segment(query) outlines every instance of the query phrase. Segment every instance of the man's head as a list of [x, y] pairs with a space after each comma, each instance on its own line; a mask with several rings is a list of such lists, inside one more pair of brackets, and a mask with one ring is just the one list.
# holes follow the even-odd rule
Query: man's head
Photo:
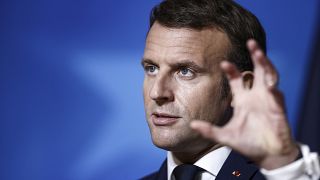
[[253, 67], [246, 46], [246, 41], [251, 38], [256, 39], [265, 52], [266, 47], [264, 31], [256, 17], [231, 0], [167, 0], [152, 9], [150, 20], [150, 29], [148, 33], [143, 61], [143, 66], [145, 70], [144, 89], [144, 98], [146, 115], [154, 144], [161, 148], [175, 152], [188, 153], [197, 153], [213, 145], [191, 130], [189, 125], [192, 120], [204, 120], [216, 124], [225, 124], [226, 113], [230, 107], [231, 97], [226, 79], [219, 67], [219, 63], [223, 60], [231, 61], [242, 71], [251, 71]]

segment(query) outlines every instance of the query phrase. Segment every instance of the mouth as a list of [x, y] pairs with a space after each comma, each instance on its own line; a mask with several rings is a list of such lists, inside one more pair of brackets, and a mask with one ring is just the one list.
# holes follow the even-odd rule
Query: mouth
[[175, 124], [178, 120], [178, 119], [182, 117], [174, 115], [168, 113], [164, 113], [156, 112], [151, 114], [151, 119], [154, 125], [159, 126], [169, 126]]

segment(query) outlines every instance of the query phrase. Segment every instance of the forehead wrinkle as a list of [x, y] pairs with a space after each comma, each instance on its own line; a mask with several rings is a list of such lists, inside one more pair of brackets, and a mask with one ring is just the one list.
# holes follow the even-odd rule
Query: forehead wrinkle
[[[164, 31], [166, 32], [161, 32], [159, 33], [155, 32], [149, 35], [146, 41], [146, 43], [150, 43], [159, 44], [165, 43], [167, 47], [180, 47], [177, 45], [181, 44], [186, 45], [192, 45], [189, 47], [193, 47], [202, 43], [203, 43], [204, 38], [201, 38], [201, 32], [193, 31], [192, 30], [178, 29], [179, 30], [178, 32], [176, 31], [177, 29], [172, 29], [168, 30]], [[153, 39], [157, 39], [158, 42], [154, 42]]]
[[193, 48], [197, 48], [202, 43], [201, 38], [191, 37], [182, 37], [177, 39], [175, 38], [170, 38], [166, 39], [166, 38], [159, 37], [157, 41], [151, 40], [155, 38], [150, 37], [150, 38], [147, 39], [146, 44], [154, 45], [158, 45], [162, 47], [170, 47]]
[[[193, 30], [195, 29], [179, 28], [170, 28], [159, 25], [158, 26], [157, 23], [153, 26], [157, 27], [161, 27], [162, 31], [159, 32], [158, 28], [154, 33], [153, 31], [149, 31], [149, 32], [148, 36], [152, 36], [164, 38], [177, 38], [177, 39], [181, 38], [190, 37], [194, 37], [194, 34], [196, 34], [200, 35], [201, 33], [201, 31]], [[154, 27], [150, 28], [153, 29], [153, 28]]]
[[[191, 42], [189, 43], [190, 45], [189, 47], [188, 45], [183, 43], [179, 44], [162, 44], [158, 42], [154, 41], [147, 41], [147, 45], [155, 45], [167, 48], [178, 48], [193, 49], [197, 49], [198, 46], [194, 45], [195, 44]], [[146, 46], [146, 49], [150, 47]]]
[[229, 40], [224, 33], [215, 28], [206, 29], [199, 31], [181, 28], [167, 28], [157, 24], [155, 24], [149, 32], [149, 34], [146, 40], [146, 46], [145, 50], [154, 51], [151, 53], [146, 53], [151, 56], [155, 55], [154, 58], [160, 58], [167, 61], [168, 60], [173, 62], [177, 59], [189, 59], [194, 60], [199, 63], [208, 65], [219, 61], [216, 59], [224, 59], [226, 49], [225, 46], [227, 46], [226, 40]]
[[[145, 58], [148, 58], [153, 60], [154, 61], [158, 61], [160, 60], [167, 64], [172, 66], [172, 65], [180, 63], [191, 62], [200, 66], [203, 64], [201, 53], [196, 53], [179, 49], [172, 51], [172, 49], [168, 48], [167, 48], [163, 51], [167, 51], [170, 49], [171, 52], [169, 53], [163, 52], [159, 54], [163, 54], [160, 56], [153, 56], [156, 54], [150, 53], [146, 53], [145, 56], [146, 54]], [[147, 48], [148, 50], [159, 53], [159, 51], [154, 49], [155, 48]]]
[[[147, 51], [153, 51], [157, 52], [161, 50], [162, 51], [168, 51], [170, 52], [170, 56], [182, 56], [186, 55], [190, 56], [188, 58], [191, 56], [197, 56], [202, 53], [202, 51], [200, 47], [195, 45], [191, 45], [185, 44], [184, 43], [171, 45], [166, 45], [152, 41], [149, 41], [149, 42], [145, 49]], [[161, 47], [160, 49], [158, 48]]]

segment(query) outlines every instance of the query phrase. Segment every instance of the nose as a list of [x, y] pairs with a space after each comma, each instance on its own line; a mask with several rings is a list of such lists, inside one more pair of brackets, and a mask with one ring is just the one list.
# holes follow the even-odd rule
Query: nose
[[157, 104], [160, 105], [170, 102], [171, 102], [174, 100], [174, 96], [172, 84], [170, 78], [166, 76], [162, 76], [158, 75], [155, 79], [153, 83], [153, 85], [150, 90], [149, 95], [152, 100], [156, 101]]

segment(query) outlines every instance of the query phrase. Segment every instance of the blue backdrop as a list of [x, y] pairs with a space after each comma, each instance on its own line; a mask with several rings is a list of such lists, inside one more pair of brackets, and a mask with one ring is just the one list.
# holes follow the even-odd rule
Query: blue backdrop
[[[136, 179], [158, 168], [165, 157], [165, 152], [154, 147], [150, 139], [144, 116], [142, 93], [143, 70], [140, 66], [140, 60], [143, 54], [144, 41], [148, 27], [149, 11], [159, 0], [139, 0], [111, 0], [107, 1], [99, 0], [57, 0], [53, 1], [35, 0], [1, 0], [0, 5], [0, 148], [0, 180], [41, 179], [55, 180], [130, 179]], [[291, 127], [295, 128], [308, 60], [316, 23], [316, 13], [319, 2], [315, 0], [302, 1], [298, 0], [285, 1], [271, 0], [248, 1], [241, 0], [237, 1], [246, 7], [259, 17], [267, 32], [269, 56], [279, 70], [281, 78], [280, 87], [285, 93]]]

